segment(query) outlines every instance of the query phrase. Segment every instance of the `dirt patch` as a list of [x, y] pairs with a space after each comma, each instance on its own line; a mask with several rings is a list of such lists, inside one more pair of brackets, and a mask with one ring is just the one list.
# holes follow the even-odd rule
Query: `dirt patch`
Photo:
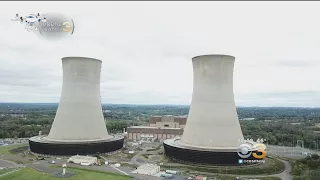
[[28, 150], [29, 150], [29, 146], [23, 146], [21, 147], [20, 147], [9, 150], [10, 153], [15, 154], [23, 153]]

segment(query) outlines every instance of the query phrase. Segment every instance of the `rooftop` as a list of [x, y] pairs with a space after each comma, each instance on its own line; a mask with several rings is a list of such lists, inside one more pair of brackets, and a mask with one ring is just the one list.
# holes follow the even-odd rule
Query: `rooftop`
[[76, 156], [72, 156], [68, 159], [72, 159], [70, 160], [75, 159], [88, 160], [98, 159], [96, 157], [88, 156], [74, 155]]
[[182, 129], [180, 128], [176, 128], [162, 127], [161, 128], [159, 127], [145, 126], [132, 126], [127, 128], [131, 128], [142, 129], [140, 128], [149, 129]]
[[136, 169], [138, 169], [151, 170], [155, 168], [158, 168], [159, 166], [155, 164], [144, 164], [140, 166]]

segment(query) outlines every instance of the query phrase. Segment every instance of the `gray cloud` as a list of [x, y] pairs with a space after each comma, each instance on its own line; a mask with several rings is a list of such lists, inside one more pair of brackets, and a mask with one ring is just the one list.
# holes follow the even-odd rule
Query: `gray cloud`
[[284, 60], [277, 61], [273, 64], [276, 66], [287, 67], [313, 67], [317, 65], [319, 65], [320, 61], [320, 60], [312, 60], [308, 59], [310, 60], [293, 60], [289, 61], [291, 60], [283, 61]]
[[[103, 60], [101, 78], [101, 92], [102, 102], [109, 103], [176, 104], [187, 104], [191, 103], [192, 87], [192, 68], [191, 57], [203, 54], [229, 54], [236, 57], [234, 80], [234, 90], [237, 105], [260, 106], [320, 106], [319, 94], [320, 90], [319, 59], [320, 26], [316, 23], [319, 12], [319, 4], [309, 2], [285, 3], [263, 2], [259, 3], [249, 2], [134, 2], [63, 2], [26, 2], [1, 2], [0, 23], [4, 26], [0, 30], [0, 102], [59, 102], [62, 80], [61, 57], [68, 56], [87, 56]], [[71, 16], [76, 24], [76, 30], [74, 35], [59, 41], [49, 41], [38, 38], [35, 34], [26, 31], [21, 23], [9, 21], [16, 13], [25, 14], [33, 12], [53, 12], [58, 9], [61, 13]], [[282, 9], [286, 9], [285, 15]]]

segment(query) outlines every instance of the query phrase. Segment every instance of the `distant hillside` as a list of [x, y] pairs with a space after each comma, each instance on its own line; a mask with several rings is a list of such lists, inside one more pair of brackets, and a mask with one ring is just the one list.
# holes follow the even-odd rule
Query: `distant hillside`
[[[102, 107], [105, 112], [106, 109], [106, 116], [112, 119], [128, 119], [133, 120], [137, 118], [135, 117], [142, 116], [146, 117], [153, 115], [187, 115], [189, 111], [189, 106], [185, 105], [146, 105], [124, 104], [103, 104]], [[288, 119], [297, 118], [301, 119], [316, 118], [320, 118], [320, 108], [308, 108], [286, 107], [237, 107], [239, 119], [248, 118], [254, 118], [259, 120], [270, 119]], [[53, 114], [57, 109], [59, 103], [0, 103], [0, 113], [22, 113], [35, 112], [48, 113]]]

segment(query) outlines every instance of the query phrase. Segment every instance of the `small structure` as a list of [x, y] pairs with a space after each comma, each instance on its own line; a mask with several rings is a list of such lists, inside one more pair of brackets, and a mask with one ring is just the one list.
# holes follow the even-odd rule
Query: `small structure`
[[64, 164], [62, 165], [63, 169], [62, 175], [65, 175], [66, 173], [66, 164]]
[[68, 160], [67, 162], [69, 163], [73, 163], [83, 165], [87, 165], [87, 166], [96, 164], [97, 162], [97, 157], [85, 156], [81, 156], [77, 155], [75, 156], [71, 156]]
[[207, 180], [207, 177], [199, 176], [197, 176], [193, 179], [196, 180]]
[[159, 171], [160, 173], [160, 166], [159, 166], [155, 164], [146, 164], [139, 166], [137, 169], [132, 172], [133, 173], [148, 175], [154, 175], [158, 173]]
[[161, 176], [167, 178], [172, 178], [174, 176], [171, 174], [165, 173], [161, 173]]
[[70, 172], [66, 172], [67, 165], [66, 164], [62, 164], [62, 169], [63, 167], [62, 172], [57, 172], [53, 173], [54, 177], [61, 178], [68, 178], [74, 175], [74, 173]]
[[177, 174], [177, 171], [169, 170], [164, 171], [169, 174]]

